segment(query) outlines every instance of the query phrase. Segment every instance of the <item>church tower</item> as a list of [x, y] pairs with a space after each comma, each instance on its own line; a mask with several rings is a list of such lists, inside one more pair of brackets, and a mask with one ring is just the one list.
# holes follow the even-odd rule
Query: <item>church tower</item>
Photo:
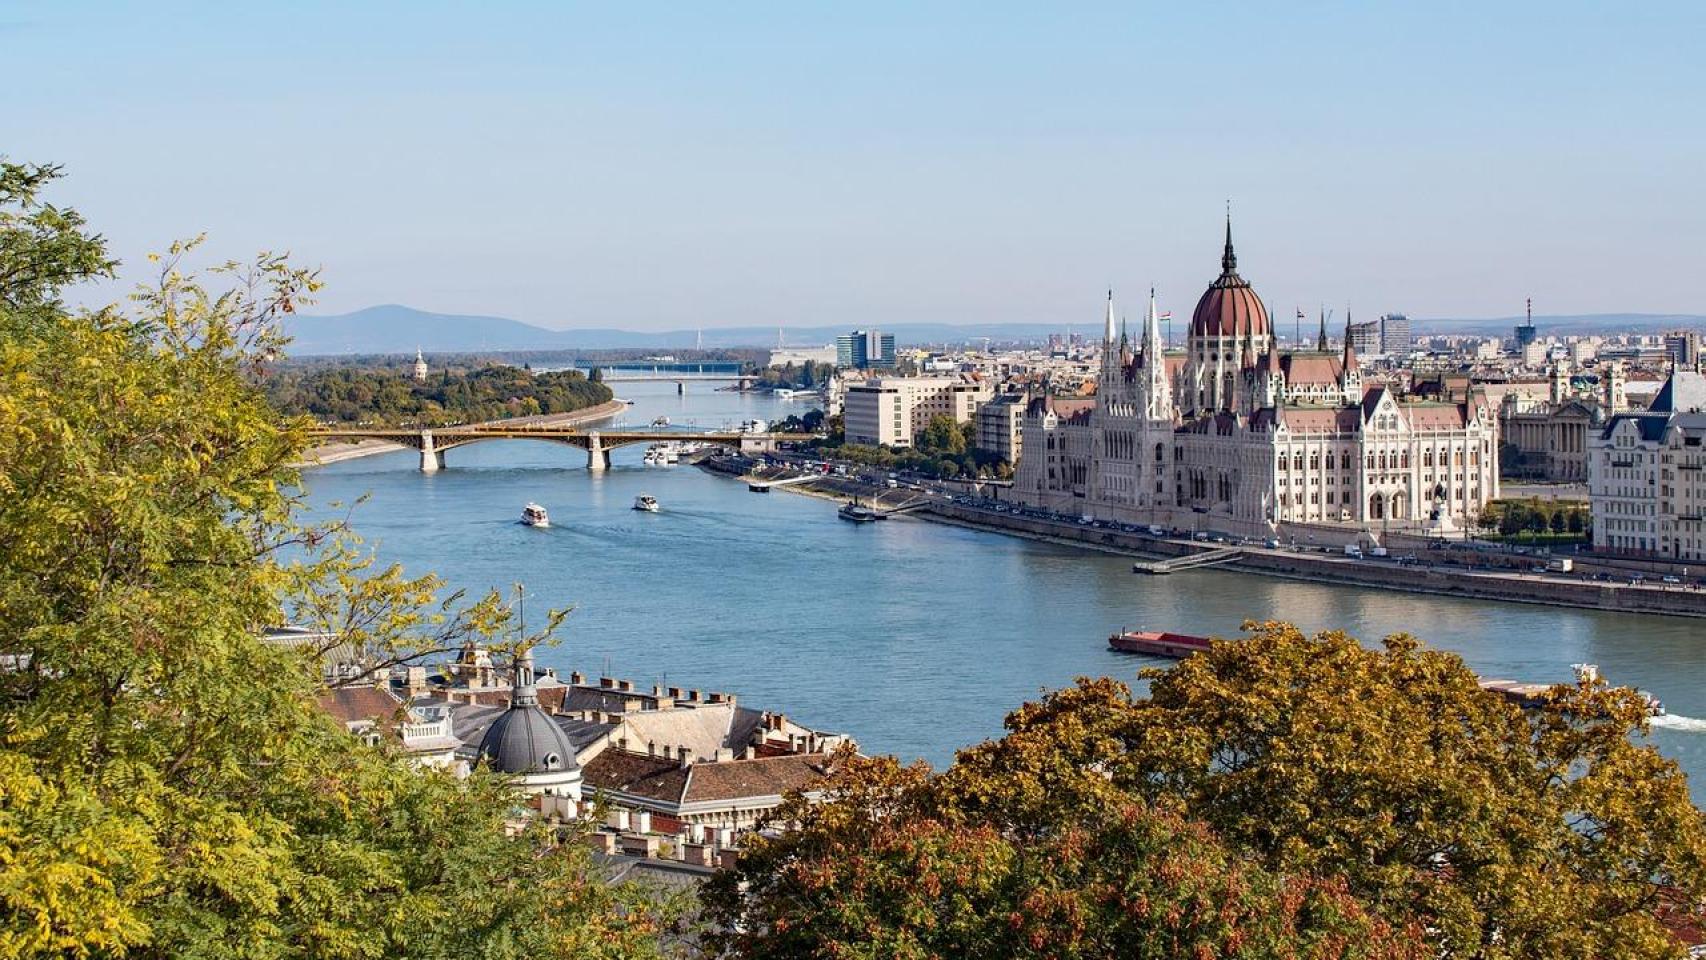
[[413, 379], [418, 382], [423, 382], [427, 379], [428, 373], [428, 366], [419, 347], [417, 347], [417, 354], [413, 366]]

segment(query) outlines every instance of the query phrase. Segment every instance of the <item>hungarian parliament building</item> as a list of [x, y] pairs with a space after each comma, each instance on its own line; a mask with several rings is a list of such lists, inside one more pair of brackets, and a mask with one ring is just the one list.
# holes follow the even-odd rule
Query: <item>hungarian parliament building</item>
[[1140, 341], [1134, 348], [1116, 327], [1110, 293], [1097, 386], [1093, 398], [1036, 397], [1028, 403], [1022, 428], [1023, 450], [1014, 485], [1015, 499], [1031, 506], [1104, 520], [1258, 537], [1296, 537], [1309, 526], [1327, 527], [1324, 539], [1381, 529], [1450, 533], [1462, 529], [1498, 492], [1497, 413], [1480, 392], [1443, 402], [1403, 400], [1390, 386], [1366, 379], [1348, 335], [1342, 351], [1279, 351], [1269, 313], [1249, 283], [1239, 276], [1228, 223], [1221, 273], [1196, 304], [1184, 353], [1166, 351], [1152, 293]]

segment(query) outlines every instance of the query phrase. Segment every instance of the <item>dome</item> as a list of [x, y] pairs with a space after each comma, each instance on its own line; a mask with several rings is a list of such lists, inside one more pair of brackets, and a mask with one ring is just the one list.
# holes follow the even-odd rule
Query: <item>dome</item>
[[536, 704], [529, 706], [513, 706], [493, 722], [481, 740], [478, 754], [496, 771], [514, 774], [539, 773], [572, 769], [575, 765], [574, 746], [560, 726]]
[[566, 733], [538, 704], [530, 652], [517, 660], [510, 707], [495, 719], [482, 738], [478, 755], [496, 771], [513, 774], [535, 774], [576, 769], [575, 748]]
[[1267, 336], [1271, 334], [1269, 319], [1264, 306], [1248, 283], [1236, 273], [1236, 262], [1228, 220], [1223, 260], [1223, 272], [1200, 298], [1193, 315], [1190, 333], [1191, 337], [1230, 337]]

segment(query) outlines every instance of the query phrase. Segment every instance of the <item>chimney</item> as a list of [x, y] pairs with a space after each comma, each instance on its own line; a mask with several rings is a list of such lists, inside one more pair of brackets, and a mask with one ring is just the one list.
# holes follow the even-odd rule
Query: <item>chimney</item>
[[657, 751], [656, 742], [648, 740], [648, 756], [656, 756]]
[[656, 710], [669, 710], [673, 708], [675, 702], [673, 698], [669, 697], [659, 697], [655, 703]]
[[615, 680], [608, 677], [601, 677], [599, 680], [599, 686], [602, 688], [613, 688], [615, 685]]
[[688, 747], [681, 746], [677, 748], [680, 765], [684, 767], [691, 764], [691, 754]]
[[682, 699], [682, 689], [678, 687], [670, 687], [667, 691], [669, 697], [673, 699]]
[[714, 758], [715, 762], [728, 762], [734, 759], [732, 748], [720, 747], [715, 750]]
[[663, 696], [663, 689], [661, 686], [653, 684], [651, 692], [653, 697], [659, 697]]
[[585, 683], [585, 675], [579, 671], [575, 671], [570, 673], [570, 683], [574, 685], [581, 685]]
[[715, 704], [724, 702], [725, 694], [718, 692], [712, 692], [709, 696], [709, 702]]
[[632, 681], [626, 679], [618, 681], [618, 689], [624, 692], [629, 692], [633, 690], [633, 685]]
[[688, 690], [688, 700], [695, 703], [701, 701], [701, 691], [696, 689]]

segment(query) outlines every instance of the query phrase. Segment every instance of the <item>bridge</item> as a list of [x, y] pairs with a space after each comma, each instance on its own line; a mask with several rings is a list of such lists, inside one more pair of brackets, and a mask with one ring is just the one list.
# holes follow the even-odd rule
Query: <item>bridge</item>
[[735, 447], [745, 454], [771, 452], [778, 443], [809, 441], [813, 435], [730, 431], [584, 430], [561, 426], [493, 423], [480, 425], [429, 429], [343, 427], [325, 427], [308, 430], [308, 437], [318, 441], [341, 440], [380, 440], [420, 451], [420, 471], [435, 472], [445, 467], [444, 455], [447, 450], [479, 441], [506, 439], [538, 440], [565, 444], [588, 451], [588, 470], [601, 472], [610, 466], [609, 451], [616, 448], [638, 443], [697, 441]]

